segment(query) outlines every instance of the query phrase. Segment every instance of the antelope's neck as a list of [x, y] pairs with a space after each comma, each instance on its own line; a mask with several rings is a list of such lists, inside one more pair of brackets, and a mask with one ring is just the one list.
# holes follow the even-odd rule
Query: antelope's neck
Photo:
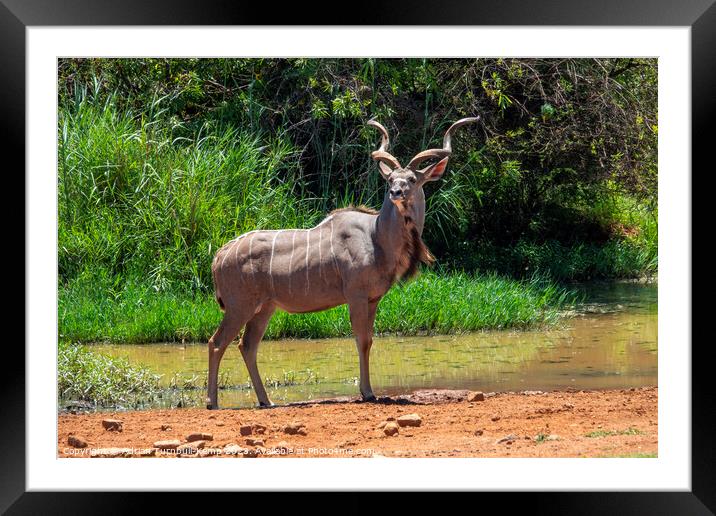
[[413, 196], [412, 202], [400, 208], [391, 201], [387, 192], [384, 197], [383, 205], [376, 220], [376, 241], [390, 261], [398, 260], [405, 247], [405, 241], [409, 234], [406, 230], [406, 225], [414, 224], [420, 236], [422, 235], [425, 213], [425, 199], [422, 189], [418, 189]]

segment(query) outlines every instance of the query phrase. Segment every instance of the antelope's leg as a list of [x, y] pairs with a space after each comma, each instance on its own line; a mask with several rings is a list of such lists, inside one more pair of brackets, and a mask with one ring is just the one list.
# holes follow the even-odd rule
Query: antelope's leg
[[227, 310], [217, 330], [209, 340], [208, 345], [209, 362], [207, 390], [207, 409], [214, 409], [218, 408], [218, 375], [219, 365], [225, 351], [228, 346], [239, 333], [248, 319], [248, 317]]
[[349, 309], [352, 328], [355, 336], [359, 356], [360, 374], [360, 390], [363, 400], [372, 402], [375, 398], [370, 383], [369, 360], [370, 350], [372, 345], [374, 325], [378, 302], [371, 303], [366, 300], [362, 300], [349, 303]]
[[271, 406], [272, 404], [267, 394], [257, 367], [257, 355], [259, 344], [264, 335], [269, 322], [275, 310], [275, 306], [270, 303], [266, 303], [247, 324], [239, 346], [257, 396], [260, 406]]

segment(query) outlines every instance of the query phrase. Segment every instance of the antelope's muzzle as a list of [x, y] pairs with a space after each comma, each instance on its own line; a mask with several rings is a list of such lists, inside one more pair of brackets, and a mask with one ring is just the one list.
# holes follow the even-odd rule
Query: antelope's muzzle
[[404, 200], [404, 193], [402, 189], [396, 188], [394, 188], [389, 191], [389, 193], [391, 201], [400, 201]]

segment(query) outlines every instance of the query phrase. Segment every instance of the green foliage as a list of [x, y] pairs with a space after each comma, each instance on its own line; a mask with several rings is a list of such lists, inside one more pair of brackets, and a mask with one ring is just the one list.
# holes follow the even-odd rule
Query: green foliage
[[535, 273], [545, 274], [558, 281], [578, 281], [594, 279], [649, 277], [658, 274], [658, 234], [657, 209], [637, 200], [613, 186], [601, 188], [599, 193], [578, 194], [563, 200], [561, 207], [543, 216], [539, 224], [535, 223], [534, 231], [541, 233], [541, 238], [534, 234], [520, 235], [507, 241], [472, 240], [468, 239], [458, 242], [444, 254], [444, 261], [454, 267], [484, 272], [493, 271], [514, 276], [529, 276]]
[[145, 368], [132, 366], [125, 360], [94, 353], [82, 346], [68, 343], [60, 343], [58, 351], [58, 398], [68, 400], [89, 402], [94, 405], [109, 406], [132, 407], [154, 397], [159, 391], [159, 377]]
[[465, 243], [464, 254], [451, 256], [445, 259], [454, 267], [478, 271], [493, 271], [514, 276], [528, 276], [534, 273], [544, 274], [558, 281], [579, 281], [599, 279], [624, 279], [638, 277], [652, 277], [656, 275], [658, 258], [655, 250], [629, 239], [619, 240], [614, 239], [603, 244], [587, 243], [576, 243], [572, 245], [566, 245], [554, 240], [538, 243], [527, 241], [519, 241], [512, 247], [506, 248], [496, 246], [488, 242], [475, 244]]

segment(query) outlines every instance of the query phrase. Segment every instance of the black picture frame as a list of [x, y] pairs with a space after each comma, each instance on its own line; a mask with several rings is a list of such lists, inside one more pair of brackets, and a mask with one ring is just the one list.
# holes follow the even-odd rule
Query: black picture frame
[[[498, 0], [436, 2], [378, 1], [372, 0], [353, 6], [341, 15], [341, 6], [330, 4], [283, 3], [279, 9], [276, 4], [220, 1], [148, 0], [101, 1], [97, 0], [0, 0], [0, 94], [3, 155], [20, 158], [6, 176], [22, 177], [16, 171], [25, 167], [25, 75], [26, 29], [31, 26], [156, 25], [426, 25], [683, 26], [691, 27], [692, 131], [692, 171], [681, 171], [685, 180], [692, 180], [692, 221], [696, 225], [698, 206], [708, 206], [707, 189], [693, 188], [693, 181], [713, 171], [713, 164], [707, 160], [707, 150], [714, 145], [716, 93], [716, 0], [669, 1], [665, 0], [603, 0], [554, 0], [550, 1]], [[714, 422], [714, 383], [710, 381], [709, 340], [699, 342], [694, 331], [691, 343], [667, 343], [692, 348], [692, 490], [688, 492], [661, 492], [517, 493], [480, 495], [511, 509], [523, 504], [536, 514], [713, 514], [716, 509], [716, 487], [714, 444], [716, 433]], [[117, 493], [53, 493], [25, 492], [25, 348], [6, 342], [6, 365], [0, 378], [4, 385], [0, 445], [0, 510], [9, 514], [47, 514], [122, 513], [132, 509], [139, 494]], [[355, 494], [341, 502], [344, 507], [374, 510], [365, 499]], [[174, 506], [189, 509], [191, 500], [186, 496], [176, 496], [162, 501], [164, 511]], [[700, 283], [692, 293], [692, 313], [699, 308], [694, 292], [706, 287]], [[699, 265], [692, 243], [692, 272]], [[191, 496], [197, 503], [206, 503], [206, 496]], [[294, 505], [301, 506], [305, 497], [292, 498]], [[33, 272], [25, 267], [25, 278]], [[692, 237], [699, 234], [694, 226]], [[272, 511], [277, 508], [272, 497]]]

